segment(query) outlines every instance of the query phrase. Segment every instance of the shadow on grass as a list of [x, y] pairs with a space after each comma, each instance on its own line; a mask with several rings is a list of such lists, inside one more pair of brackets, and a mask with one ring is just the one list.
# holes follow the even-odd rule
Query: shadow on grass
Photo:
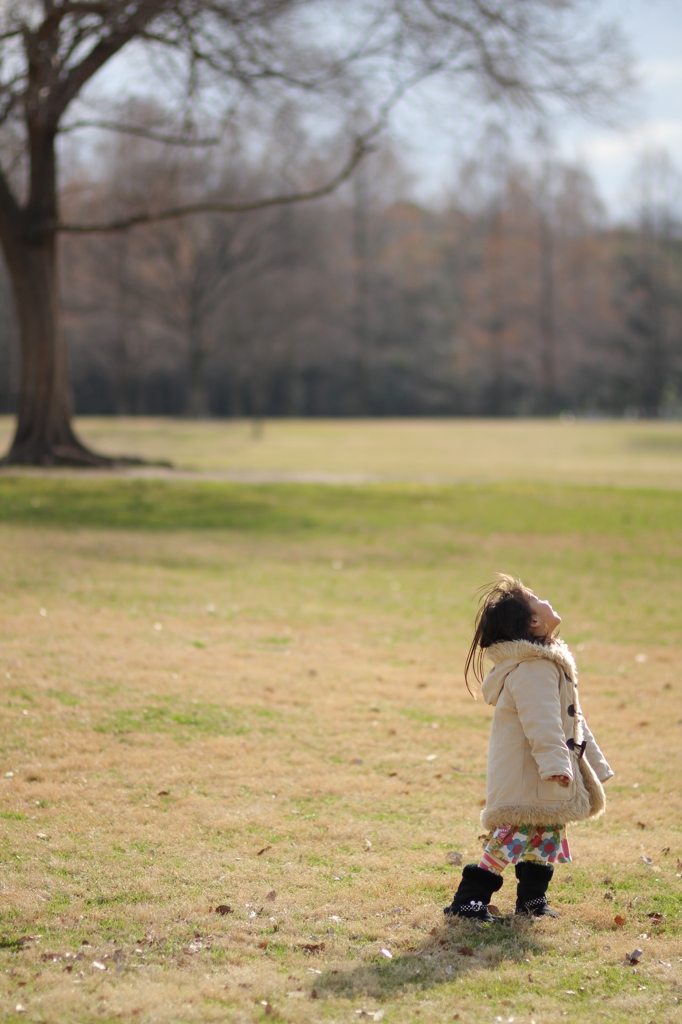
[[505, 962], [520, 963], [545, 949], [535, 923], [511, 918], [501, 923], [489, 925], [476, 925], [470, 922], [457, 921], [434, 930], [425, 942], [390, 959], [381, 956], [377, 961], [360, 963], [346, 969], [327, 971], [316, 980], [315, 987], [318, 997], [356, 998], [362, 995], [379, 999], [397, 995], [400, 990], [408, 988], [426, 990], [455, 981], [474, 972], [492, 970]]

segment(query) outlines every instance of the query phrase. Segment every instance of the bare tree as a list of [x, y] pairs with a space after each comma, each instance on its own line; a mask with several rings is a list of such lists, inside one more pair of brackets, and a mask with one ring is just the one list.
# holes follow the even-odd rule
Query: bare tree
[[[274, 203], [298, 201], [328, 193], [353, 172], [392, 102], [408, 83], [440, 70], [472, 82], [489, 99], [541, 104], [555, 97], [584, 108], [599, 95], [621, 87], [625, 76], [622, 52], [614, 33], [595, 29], [587, 0], [401, 0], [378, 0], [356, 5], [344, 0], [137, 0], [5, 0], [0, 17], [0, 124], [3, 128], [3, 160], [0, 175], [0, 237], [13, 289], [21, 342], [22, 360], [16, 431], [7, 462], [88, 464], [104, 461], [85, 448], [72, 429], [68, 380], [57, 280], [57, 233], [114, 230], [209, 210], [232, 212]], [[383, 97], [372, 129], [355, 139], [346, 162], [330, 181], [302, 186], [268, 198], [243, 196], [231, 203], [219, 202], [209, 193], [181, 206], [163, 209], [146, 206], [122, 217], [82, 224], [65, 223], [60, 216], [56, 141], [67, 114], [96, 74], [126, 48], [140, 44], [181, 74], [188, 102], [198, 102], [202, 87], [220, 84], [234, 105], [244, 93], [266, 102], [273, 92], [295, 92], [319, 110], [319, 97], [334, 92], [340, 102], [370, 78]], [[192, 140], [181, 130], [156, 133], [157, 139], [180, 143]], [[136, 125], [118, 125], [117, 129], [137, 131]], [[329, 17], [338, 21], [327, 30]], [[112, 127], [99, 118], [99, 127]]]
[[555, 240], [553, 220], [553, 197], [552, 192], [554, 169], [549, 138], [545, 138], [541, 140], [541, 159], [538, 196], [538, 235], [540, 264], [539, 268], [540, 284], [539, 321], [542, 392], [540, 409], [546, 413], [552, 413], [556, 405], [556, 317]]
[[627, 253], [623, 261], [626, 273], [625, 292], [626, 319], [630, 337], [634, 343], [637, 386], [636, 391], [637, 406], [644, 415], [654, 417], [661, 414], [666, 386], [670, 380], [674, 346], [673, 339], [679, 330], [679, 314], [680, 300], [675, 247], [679, 245], [679, 223], [676, 214], [682, 189], [682, 180], [667, 153], [654, 151], [644, 154], [635, 172], [635, 182], [638, 193], [638, 230], [634, 252]]
[[[671, 190], [654, 192], [670, 211], [619, 229], [612, 228], [586, 169], [553, 157], [549, 181], [542, 150], [512, 147], [505, 160], [485, 132], [478, 143], [476, 167], [470, 160], [453, 185], [449, 207], [415, 202], [399, 146], [386, 140], [363, 166], [370, 255], [367, 317], [372, 330], [371, 386], [362, 412], [371, 415], [489, 414], [492, 410], [491, 293], [490, 211], [498, 211], [496, 270], [498, 310], [503, 321], [503, 396], [506, 415], [548, 413], [542, 313], [550, 304], [556, 408], [621, 412], [634, 405], [644, 411], [643, 390], [654, 367], [663, 387], [662, 408], [674, 408], [680, 380], [680, 239]], [[191, 352], [202, 369], [192, 407], [217, 415], [345, 415], [358, 413], [356, 310], [355, 189], [349, 186], [320, 202], [237, 215], [208, 214], [110, 234], [70, 238], [62, 242], [64, 323], [78, 409], [94, 413], [123, 411], [171, 414], [189, 413]], [[100, 166], [84, 166], [79, 188], [67, 189], [68, 217], [78, 221], [120, 209], [121, 168], [114, 145]], [[212, 181], [213, 151], [173, 161], [175, 182], [161, 188], [165, 161], [153, 160], [157, 201], [183, 201], [197, 178]], [[664, 361], [651, 360], [647, 313], [651, 300], [631, 274], [650, 254], [652, 229], [660, 236], [656, 277]], [[245, 148], [242, 160], [230, 162], [230, 178], [257, 181], [260, 190], [282, 186], [276, 175], [264, 177], [262, 154]], [[125, 165], [144, 195], [146, 139], [135, 138]], [[546, 290], [546, 248], [539, 226], [547, 216], [551, 231], [551, 290]], [[279, 157], [274, 142], [269, 167], [289, 169], [289, 147]], [[316, 160], [315, 147], [298, 142], [304, 179], [306, 160]], [[231, 236], [223, 274], [220, 240]], [[200, 329], [196, 335], [189, 328], [198, 313]]]

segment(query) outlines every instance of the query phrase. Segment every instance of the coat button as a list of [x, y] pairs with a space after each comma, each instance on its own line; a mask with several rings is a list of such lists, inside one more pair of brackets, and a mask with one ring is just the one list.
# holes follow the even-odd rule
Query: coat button
[[570, 704], [567, 709], [568, 714], [570, 717], [574, 717], [575, 713], [575, 709], [574, 704]]

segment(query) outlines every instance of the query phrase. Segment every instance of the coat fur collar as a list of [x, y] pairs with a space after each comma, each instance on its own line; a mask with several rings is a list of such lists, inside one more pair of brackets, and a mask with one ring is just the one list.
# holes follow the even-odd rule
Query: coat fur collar
[[574, 659], [566, 643], [562, 640], [556, 639], [547, 644], [542, 644], [524, 640], [508, 641], [499, 642], [486, 649], [486, 655], [496, 666], [508, 661], [522, 662], [543, 659], [551, 660], [564, 670], [566, 674], [573, 683], [577, 683], [577, 671]]

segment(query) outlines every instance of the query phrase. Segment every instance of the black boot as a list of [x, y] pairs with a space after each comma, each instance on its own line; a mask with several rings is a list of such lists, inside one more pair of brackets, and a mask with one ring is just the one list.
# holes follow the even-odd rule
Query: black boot
[[492, 895], [502, 887], [503, 877], [474, 864], [469, 864], [464, 867], [460, 884], [451, 905], [443, 909], [445, 914], [487, 922], [497, 920], [489, 914], [488, 908]]
[[516, 914], [525, 914], [536, 917], [545, 916], [559, 917], [560, 915], [550, 909], [547, 902], [546, 893], [555, 869], [551, 866], [532, 862], [518, 862], [515, 869], [518, 882], [517, 891]]

